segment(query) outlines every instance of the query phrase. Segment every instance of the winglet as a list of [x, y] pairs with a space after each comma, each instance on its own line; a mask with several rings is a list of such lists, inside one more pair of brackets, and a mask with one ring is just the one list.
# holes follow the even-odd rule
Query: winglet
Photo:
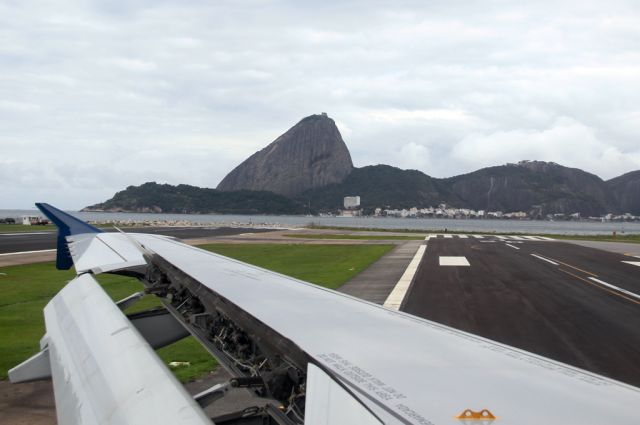
[[49, 219], [58, 227], [57, 250], [56, 268], [60, 270], [67, 270], [74, 264], [70, 254], [66, 237], [73, 235], [91, 233], [101, 233], [101, 230], [86, 223], [46, 203], [35, 203], [36, 207]]

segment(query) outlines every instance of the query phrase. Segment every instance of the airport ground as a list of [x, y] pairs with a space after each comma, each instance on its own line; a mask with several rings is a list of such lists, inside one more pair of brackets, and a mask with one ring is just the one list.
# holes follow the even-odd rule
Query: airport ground
[[[196, 230], [187, 230], [193, 244], [212, 242], [228, 244], [393, 245], [393, 249], [365, 270], [350, 278], [339, 290], [382, 305], [409, 271], [408, 266], [415, 258], [421, 245], [426, 245], [403, 296], [399, 310], [510, 345], [636, 386], [640, 386], [640, 284], [640, 244], [599, 241], [562, 241], [531, 237], [490, 235], [432, 235], [426, 240], [424, 234], [376, 232], [352, 232], [326, 229], [264, 232], [258, 233], [253, 229], [237, 229], [213, 235], [202, 235]], [[33, 383], [30, 392], [27, 387], [11, 386], [5, 381], [0, 382], [0, 405], [30, 411], [33, 424], [42, 416], [42, 423], [55, 423], [50, 383]], [[0, 256], [0, 261], [50, 261], [56, 253], [48, 252]], [[224, 371], [219, 371], [189, 384], [187, 388], [194, 392], [225, 379]], [[228, 409], [244, 400], [241, 393], [228, 400]], [[50, 249], [32, 241], [18, 246]], [[7, 246], [0, 235], [0, 253]], [[39, 244], [52, 242], [44, 238]]]

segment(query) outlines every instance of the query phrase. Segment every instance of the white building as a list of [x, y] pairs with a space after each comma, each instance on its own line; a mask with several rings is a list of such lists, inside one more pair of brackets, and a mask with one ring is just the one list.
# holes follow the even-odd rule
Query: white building
[[40, 216], [22, 216], [22, 224], [25, 225], [36, 225], [40, 224], [44, 221], [42, 217]]
[[344, 208], [347, 209], [351, 209], [358, 208], [360, 205], [360, 196], [346, 196], [348, 197], [344, 197]]

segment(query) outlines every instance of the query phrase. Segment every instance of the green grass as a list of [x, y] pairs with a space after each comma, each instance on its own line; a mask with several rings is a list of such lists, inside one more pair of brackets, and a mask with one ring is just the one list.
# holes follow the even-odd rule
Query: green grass
[[328, 239], [341, 240], [339, 239], [348, 240], [423, 240], [425, 236], [393, 235], [364, 235], [342, 234], [285, 234], [286, 237], [305, 239]]
[[[53, 263], [37, 264], [6, 267], [0, 267], [0, 375], [0, 379], [6, 379], [8, 370], [39, 351], [39, 341], [45, 330], [42, 310], [46, 304], [74, 275], [74, 271], [57, 271]], [[361, 271], [391, 249], [393, 245], [325, 245], [321, 246], [303, 245], [208, 245], [203, 248], [331, 288], [336, 288]], [[172, 370], [183, 383], [195, 379], [214, 369], [217, 363], [192, 336], [178, 342], [156, 351], [166, 364], [172, 361], [186, 361], [190, 363], [190, 367], [182, 367]], [[142, 285], [135, 279], [111, 275], [98, 275], [98, 280], [112, 299], [118, 300], [142, 289]], [[160, 305], [159, 301], [153, 296], [147, 296], [130, 308], [128, 313]]]
[[291, 244], [210, 244], [199, 247], [233, 258], [329, 288], [335, 289], [365, 269], [383, 255], [390, 251], [395, 246], [391, 245], [313, 245]]

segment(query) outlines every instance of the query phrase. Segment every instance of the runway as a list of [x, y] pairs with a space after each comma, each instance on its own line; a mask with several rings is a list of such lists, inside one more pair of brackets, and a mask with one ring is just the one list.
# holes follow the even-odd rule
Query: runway
[[428, 238], [424, 256], [400, 308], [406, 312], [566, 363], [640, 387], [640, 269], [640, 258], [557, 241], [535, 240], [531, 238], [488, 236], [481, 238], [441, 237]]
[[[126, 232], [147, 233], [158, 234], [175, 237], [181, 239], [189, 239], [215, 237], [237, 235], [245, 233], [261, 233], [273, 231], [270, 229], [244, 228], [235, 228], [225, 227], [217, 228], [195, 227], [146, 227], [142, 228], [123, 228], [122, 230]], [[56, 248], [56, 232], [51, 231], [49, 232], [19, 233], [0, 233], [0, 254], [48, 250]], [[117, 230], [112, 229], [103, 229], [108, 232], [112, 232]]]

